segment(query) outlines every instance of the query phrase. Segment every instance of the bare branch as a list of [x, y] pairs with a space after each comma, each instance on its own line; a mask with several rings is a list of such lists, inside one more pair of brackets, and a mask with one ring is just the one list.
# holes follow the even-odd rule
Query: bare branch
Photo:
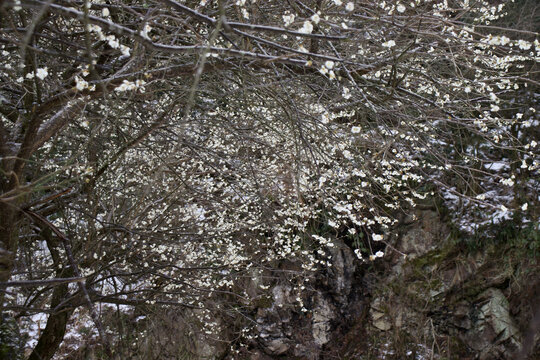
[[[348, 38], [345, 36], [335, 36], [320, 34], [309, 34], [301, 32], [288, 30], [284, 28], [273, 26], [269, 26], [254, 24], [235, 22], [225, 22], [228, 26], [234, 29], [258, 30], [259, 31], [283, 34], [287, 34], [300, 37], [323, 39], [335, 41], [336, 40], [342, 40]], [[211, 18], [192, 9], [173, 0], [161, 0], [175, 9], [190, 15], [211, 25], [216, 25], [217, 20]]]
[[87, 279], [84, 277], [72, 277], [68, 278], [62, 278], [39, 280], [27, 280], [4, 282], [0, 282], [0, 288], [19, 287], [27, 287], [50, 286], [55, 286], [64, 284], [68, 283], [81, 282]]

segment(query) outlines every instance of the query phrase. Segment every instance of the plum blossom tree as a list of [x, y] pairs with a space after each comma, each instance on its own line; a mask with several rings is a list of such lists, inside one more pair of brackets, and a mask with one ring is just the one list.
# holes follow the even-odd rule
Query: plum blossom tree
[[[240, 284], [273, 269], [281, 258], [302, 263], [302, 285], [310, 272], [327, 264], [328, 250], [339, 237], [351, 239], [360, 262], [384, 256], [382, 245], [402, 214], [433, 193], [443, 194], [458, 209], [481, 209], [478, 222], [520, 214], [529, 222], [538, 214], [538, 171], [537, 114], [527, 95], [537, 84], [535, 69], [540, 47], [536, 32], [493, 26], [506, 12], [506, 3], [455, 1], [210, 1], [64, 1], [14, 0], [0, 3], [0, 277], [4, 315], [21, 317], [45, 312], [48, 321], [29, 359], [51, 359], [57, 351], [70, 318], [77, 308], [86, 307], [97, 329], [106, 355], [114, 357], [116, 340], [106, 332], [96, 308], [98, 304], [176, 306], [199, 309], [208, 336], [219, 332], [218, 312], [231, 317], [243, 312], [237, 307], [264, 295], [265, 284], [249, 295]], [[245, 321], [238, 333], [249, 337], [250, 323]], [[306, 311], [300, 298], [298, 311]], [[461, 224], [472, 229], [474, 221]]]

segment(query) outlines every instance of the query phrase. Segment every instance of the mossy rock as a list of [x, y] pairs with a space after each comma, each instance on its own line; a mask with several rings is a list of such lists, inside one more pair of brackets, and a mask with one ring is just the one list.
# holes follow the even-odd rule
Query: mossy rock
[[424, 278], [427, 271], [433, 271], [440, 268], [455, 256], [459, 256], [459, 251], [453, 243], [450, 243], [441, 248], [432, 250], [427, 253], [416, 258], [412, 259], [405, 264], [406, 269], [410, 271], [413, 277], [417, 277]]

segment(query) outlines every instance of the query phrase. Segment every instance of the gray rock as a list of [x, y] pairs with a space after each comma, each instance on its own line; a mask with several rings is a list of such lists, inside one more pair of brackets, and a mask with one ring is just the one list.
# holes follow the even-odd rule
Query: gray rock
[[432, 211], [424, 211], [418, 214], [418, 224], [411, 225], [403, 235], [397, 249], [403, 253], [407, 254], [409, 258], [414, 258], [422, 255], [434, 249], [437, 244], [440, 244], [441, 240], [444, 239], [447, 232], [446, 226], [441, 221], [438, 214]]
[[345, 304], [348, 296], [351, 290], [353, 279], [353, 275], [356, 269], [355, 260], [354, 262], [355, 256], [351, 248], [344, 244], [342, 240], [334, 240], [334, 246], [329, 248], [331, 259], [332, 267], [330, 267], [328, 271], [331, 278], [329, 283], [336, 298], [341, 304]]
[[283, 338], [277, 338], [279, 339], [274, 339], [267, 343], [266, 345], [266, 349], [273, 355], [279, 355], [284, 353], [288, 351], [290, 347], [291, 346], [287, 343], [287, 339]]
[[287, 304], [290, 304], [291, 300], [290, 296], [291, 292], [291, 287], [289, 286], [281, 285], [277, 285], [272, 289], [272, 293], [274, 298], [274, 305], [281, 307]]
[[383, 302], [381, 298], [377, 298], [372, 301], [369, 313], [370, 313], [371, 323], [374, 327], [382, 331], [389, 331], [392, 327], [392, 323], [388, 315], [382, 306]]
[[317, 345], [321, 346], [327, 343], [330, 339], [331, 323], [330, 325], [331, 320], [336, 317], [335, 310], [331, 304], [319, 293], [317, 297], [317, 302], [313, 312], [312, 329], [312, 333], [314, 341]]
[[501, 290], [494, 288], [490, 288], [484, 292], [478, 297], [477, 301], [480, 305], [474, 322], [471, 328], [463, 338], [464, 342], [469, 346], [482, 354], [480, 359], [491, 359], [499, 353], [498, 345], [504, 342], [508, 342], [513, 348], [518, 348], [520, 343], [520, 334], [509, 312], [509, 303]]

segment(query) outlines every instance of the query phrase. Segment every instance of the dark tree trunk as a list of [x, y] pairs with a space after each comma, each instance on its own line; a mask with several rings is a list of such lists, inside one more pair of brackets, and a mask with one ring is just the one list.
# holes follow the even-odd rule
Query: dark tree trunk
[[[36, 346], [28, 359], [29, 360], [47, 360], [52, 358], [57, 351], [64, 337], [66, 330], [66, 326], [75, 308], [69, 302], [59, 307], [56, 312], [49, 315], [46, 326], [41, 335]], [[50, 228], [46, 228], [42, 230], [41, 234], [45, 239], [54, 264], [57, 269], [57, 277], [72, 277], [74, 273], [73, 269], [67, 265], [62, 266], [62, 260], [58, 250], [59, 242], [54, 236]], [[69, 295], [69, 284], [66, 283], [55, 287], [51, 299], [50, 309], [54, 309], [61, 304]]]
[[[18, 230], [16, 205], [10, 202], [4, 202], [0, 201], [0, 282], [6, 282], [10, 279], [14, 264], [15, 256], [18, 244]], [[5, 294], [4, 288], [0, 287], [0, 311], [3, 307]], [[0, 312], [0, 322], [2, 321], [2, 315]]]
[[[57, 351], [64, 337], [66, 330], [66, 326], [73, 312], [74, 308], [70, 307], [64, 307], [49, 316], [46, 326], [41, 335], [36, 346], [28, 359], [29, 360], [48, 360], [52, 358]], [[68, 293], [68, 284], [64, 284], [59, 286], [55, 287], [51, 304], [51, 308], [53, 308], [60, 304], [66, 297]]]

